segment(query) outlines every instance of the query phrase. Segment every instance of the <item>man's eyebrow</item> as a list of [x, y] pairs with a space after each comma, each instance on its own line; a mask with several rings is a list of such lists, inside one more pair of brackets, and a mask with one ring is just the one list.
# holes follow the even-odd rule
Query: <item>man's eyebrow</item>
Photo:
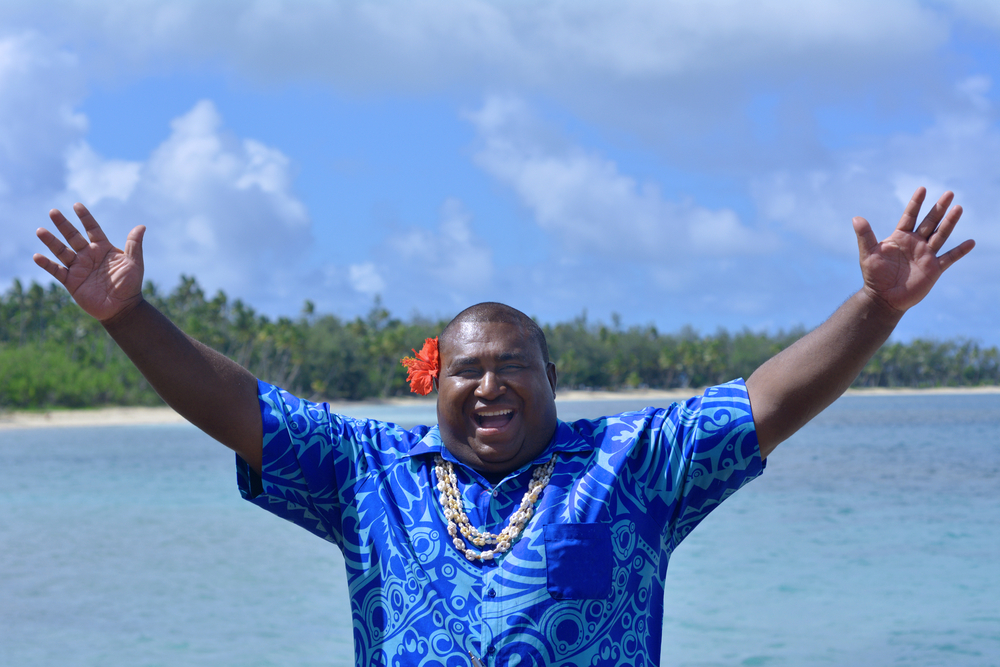
[[[510, 361], [526, 361], [530, 360], [530, 355], [519, 351], [511, 351], [507, 352], [503, 352], [496, 356], [496, 360], [501, 362]], [[475, 366], [481, 364], [481, 357], [461, 357], [453, 359], [448, 365], [453, 367], [462, 366]]]
[[513, 351], [509, 352], [503, 352], [497, 356], [497, 361], [527, 361], [530, 357], [526, 353], [518, 351]]

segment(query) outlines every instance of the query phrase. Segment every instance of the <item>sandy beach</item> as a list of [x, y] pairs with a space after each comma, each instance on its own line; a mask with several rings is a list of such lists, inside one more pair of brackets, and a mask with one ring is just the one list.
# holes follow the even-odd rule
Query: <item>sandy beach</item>
[[105, 407], [90, 409], [75, 409], [44, 411], [24, 411], [0, 412], [0, 430], [97, 426], [184, 423], [185, 419], [168, 407]]
[[[0, 430], [129, 425], [148, 425], [181, 423], [186, 421], [169, 407], [103, 407], [91, 409], [74, 409], [43, 411], [0, 411]], [[591, 391], [569, 390], [559, 391], [557, 405], [562, 402], [603, 401], [622, 399], [648, 400], [651, 404], [668, 403], [685, 399], [698, 394], [701, 390], [678, 389], [666, 390]], [[925, 389], [892, 389], [880, 388], [848, 390], [847, 395], [862, 396], [920, 395], [1000, 394], [1000, 386], [937, 388]], [[335, 412], [349, 412], [355, 414], [362, 412], [365, 405], [383, 407], [393, 405], [399, 406], [424, 404], [432, 405], [435, 399], [423, 398], [398, 397], [389, 399], [347, 403], [332, 401], [331, 406]]]

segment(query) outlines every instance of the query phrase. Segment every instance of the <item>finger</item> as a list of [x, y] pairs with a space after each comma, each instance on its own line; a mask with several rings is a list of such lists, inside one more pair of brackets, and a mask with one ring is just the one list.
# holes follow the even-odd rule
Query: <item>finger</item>
[[942, 248], [962, 215], [963, 211], [961, 205], [956, 205], [945, 217], [943, 221], [937, 227], [928, 239], [929, 247], [936, 253]]
[[83, 237], [73, 224], [68, 221], [58, 209], [52, 209], [48, 215], [56, 227], [66, 240], [71, 248], [78, 253], [89, 245], [87, 239]]
[[954, 197], [954, 193], [950, 191], [946, 191], [930, 210], [917, 229], [916, 233], [924, 238], [929, 238], [934, 232], [938, 224], [947, 211]]
[[878, 245], [878, 241], [869, 223], [865, 218], [859, 217], [854, 217], [852, 221], [854, 230], [857, 236], [860, 258], [863, 260], [871, 254]]
[[124, 252], [126, 256], [134, 260], [138, 266], [142, 267], [143, 263], [142, 242], [146, 228], [144, 225], [138, 225], [130, 231], [127, 237]]
[[55, 262], [46, 256], [37, 253], [32, 256], [35, 263], [54, 277], [58, 281], [65, 286], [69, 274], [68, 269]]
[[37, 236], [46, 246], [64, 265], [69, 266], [76, 258], [76, 254], [64, 244], [55, 237], [51, 232], [44, 228], [39, 228], [36, 232]]
[[912, 232], [916, 223], [918, 215], [926, 194], [926, 189], [922, 186], [917, 188], [909, 203], [907, 205], [896, 229], [907, 232]]
[[96, 243], [100, 243], [108, 240], [100, 226], [86, 207], [81, 203], [76, 203], [73, 208], [87, 232], [91, 242]]
[[945, 270], [960, 259], [969, 253], [975, 246], [975, 240], [969, 239], [939, 257], [941, 271]]

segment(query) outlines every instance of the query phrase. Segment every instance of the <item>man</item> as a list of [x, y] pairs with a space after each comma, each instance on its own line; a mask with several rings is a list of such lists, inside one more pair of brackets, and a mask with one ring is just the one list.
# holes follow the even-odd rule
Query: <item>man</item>
[[715, 506], [759, 473], [774, 448], [839, 396], [892, 331], [902, 314], [925, 296], [944, 270], [974, 247], [972, 240], [938, 255], [962, 213], [947, 192], [918, 225], [917, 218], [926, 192], [919, 188], [891, 236], [879, 244], [865, 219], [855, 218], [864, 286], [821, 326], [742, 380], [713, 388], [684, 404], [568, 424], [558, 421], [554, 401], [557, 378], [540, 329], [520, 312], [500, 304], [480, 304], [464, 311], [440, 334], [440, 369], [434, 368], [439, 425], [405, 431], [391, 424], [342, 417], [257, 380], [233, 362], [186, 336], [141, 298], [143, 226], [130, 231], [124, 251], [113, 247], [84, 206], [75, 206], [89, 241], [56, 210], [50, 216], [70, 247], [42, 228], [37, 233], [61, 264], [37, 254], [34, 261], [64, 284], [82, 308], [99, 320], [170, 406], [237, 453], [239, 485], [244, 497], [339, 545], [345, 556], [351, 593], [357, 665], [656, 665], [659, 659], [664, 576], [671, 551]]

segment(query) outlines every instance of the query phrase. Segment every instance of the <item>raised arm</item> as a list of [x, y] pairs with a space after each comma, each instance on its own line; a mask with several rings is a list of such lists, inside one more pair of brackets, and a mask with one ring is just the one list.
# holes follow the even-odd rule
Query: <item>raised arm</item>
[[87, 234], [86, 238], [57, 210], [50, 211], [50, 218], [69, 245], [64, 244], [45, 228], [39, 228], [36, 234], [60, 262], [36, 253], [33, 261], [64, 285], [82, 309], [99, 321], [168, 405], [209, 435], [234, 450], [256, 470], [260, 471], [262, 451], [262, 430], [255, 377], [233, 361], [187, 336], [142, 297], [143, 264], [142, 243], [145, 227], [137, 226], [128, 234], [124, 251], [111, 244], [94, 218], [82, 204], [75, 204], [74, 209]]
[[762, 458], [767, 456], [779, 444], [824, 409], [846, 390], [878, 349], [887, 339], [904, 313], [925, 297], [945, 269], [972, 250], [975, 241], [968, 240], [945, 253], [938, 255], [962, 214], [960, 205], [948, 210], [954, 195], [947, 191], [918, 226], [916, 222], [927, 191], [921, 187], [915, 192], [894, 232], [882, 242], [878, 242], [868, 222], [859, 216], [852, 221], [858, 240], [864, 286], [841, 306], [826, 322], [758, 368], [747, 381]]

